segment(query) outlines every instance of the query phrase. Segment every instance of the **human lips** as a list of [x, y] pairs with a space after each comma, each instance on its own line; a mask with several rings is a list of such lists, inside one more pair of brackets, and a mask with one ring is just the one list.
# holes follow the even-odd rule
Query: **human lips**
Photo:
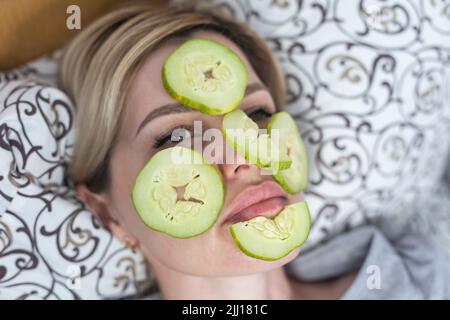
[[223, 223], [237, 223], [237, 222], [249, 220], [257, 216], [263, 216], [271, 218], [278, 214], [286, 204], [287, 200], [287, 196], [284, 190], [276, 183], [272, 181], [266, 181], [258, 185], [247, 188], [234, 199], [230, 206], [230, 209], [226, 215], [226, 218]]

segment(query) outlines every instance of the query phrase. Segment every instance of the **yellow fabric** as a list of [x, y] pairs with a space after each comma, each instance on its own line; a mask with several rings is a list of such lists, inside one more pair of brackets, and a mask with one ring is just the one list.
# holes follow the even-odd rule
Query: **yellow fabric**
[[6, 70], [11, 69], [43, 55], [51, 52], [62, 46], [67, 40], [71, 38], [79, 32], [79, 30], [69, 30], [66, 26], [66, 19], [71, 15], [66, 13], [68, 5], [78, 5], [81, 10], [81, 30], [85, 27], [95, 18], [103, 14], [118, 3], [124, 2], [119, 0], [7, 0], [0, 0], [0, 70]]

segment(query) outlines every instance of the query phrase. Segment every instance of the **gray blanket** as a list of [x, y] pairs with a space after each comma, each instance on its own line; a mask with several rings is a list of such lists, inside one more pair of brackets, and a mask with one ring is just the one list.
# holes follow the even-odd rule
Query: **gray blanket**
[[442, 185], [438, 190], [419, 203], [413, 212], [405, 213], [401, 220], [388, 215], [382, 215], [370, 225], [361, 227], [340, 235], [327, 242], [299, 255], [299, 257], [288, 265], [287, 269], [290, 274], [305, 281], [316, 281], [338, 276], [350, 271], [358, 270], [358, 274], [352, 284], [341, 298], [346, 299], [450, 299], [450, 192]]

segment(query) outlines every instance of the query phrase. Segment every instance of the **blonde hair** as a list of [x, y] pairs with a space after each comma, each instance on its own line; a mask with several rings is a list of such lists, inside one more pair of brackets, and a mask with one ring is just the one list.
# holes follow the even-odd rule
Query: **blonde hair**
[[72, 160], [69, 164], [69, 176], [75, 184], [84, 183], [93, 191], [100, 191], [107, 187], [109, 159], [120, 125], [120, 121], [130, 81], [144, 58], [163, 41], [176, 36], [182, 37], [199, 28], [218, 32], [228, 37], [243, 50], [257, 74], [270, 91], [277, 107], [282, 108], [285, 101], [285, 87], [284, 78], [276, 59], [265, 42], [245, 24], [234, 21], [231, 17], [208, 10], [199, 8], [195, 5], [183, 6], [156, 5], [146, 2], [138, 3], [132, 2], [111, 12], [97, 20], [80, 33], [67, 47], [61, 61], [59, 80], [61, 86], [71, 97], [76, 107], [75, 121], [76, 134]]

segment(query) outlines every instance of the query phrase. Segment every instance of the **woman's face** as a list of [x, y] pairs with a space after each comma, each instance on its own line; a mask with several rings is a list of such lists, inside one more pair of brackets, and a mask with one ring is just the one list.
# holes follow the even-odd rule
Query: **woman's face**
[[[165, 105], [177, 103], [166, 92], [163, 86], [161, 75], [162, 66], [169, 53], [181, 44], [181, 40], [172, 39], [161, 46], [144, 61], [131, 83], [117, 143], [111, 155], [110, 170], [111, 179], [109, 188], [106, 194], [108, 210], [126, 233], [138, 240], [139, 246], [151, 263], [156, 263], [180, 272], [201, 276], [221, 276], [242, 275], [261, 272], [282, 266], [291, 260], [299, 253], [298, 249], [278, 261], [265, 261], [252, 258], [241, 252], [235, 244], [229, 230], [231, 223], [227, 221], [239, 195], [248, 192], [265, 193], [266, 200], [253, 207], [263, 215], [272, 217], [286, 205], [303, 199], [303, 194], [291, 196], [286, 193], [278, 186], [270, 175], [262, 175], [257, 166], [241, 163], [215, 164], [222, 174], [225, 187], [225, 198], [223, 208], [215, 224], [205, 233], [189, 239], [177, 239], [152, 230], [145, 226], [134, 209], [130, 195], [136, 178], [139, 172], [155, 153], [161, 150], [176, 145], [170, 141], [171, 131], [181, 127], [188, 131], [195, 121], [201, 121], [203, 130], [214, 128], [220, 129], [223, 117], [206, 115], [185, 107], [169, 107]], [[242, 51], [229, 39], [217, 33], [206, 31], [196, 31], [190, 38], [206, 38], [215, 40], [235, 51], [246, 64], [249, 76], [247, 94], [239, 107], [263, 127], [272, 113], [277, 111], [270, 93], [266, 90]], [[222, 140], [224, 152], [234, 152]]]

